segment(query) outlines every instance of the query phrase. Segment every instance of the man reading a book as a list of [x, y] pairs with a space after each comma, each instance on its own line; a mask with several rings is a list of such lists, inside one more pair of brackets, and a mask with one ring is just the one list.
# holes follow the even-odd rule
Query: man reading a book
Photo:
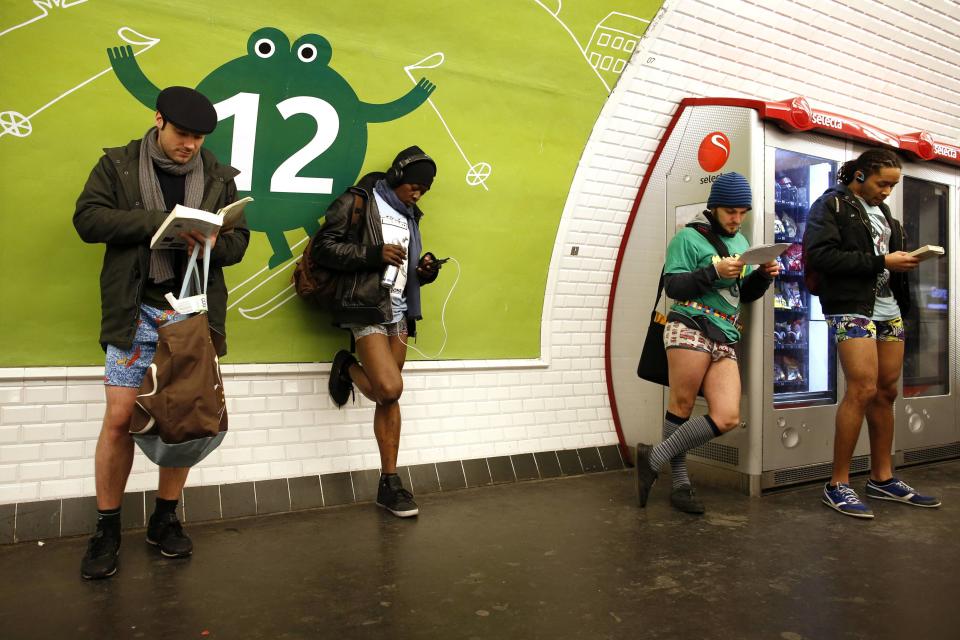
[[[219, 163], [212, 152], [202, 148], [205, 136], [214, 130], [218, 116], [209, 99], [188, 87], [169, 87], [158, 94], [153, 125], [144, 136], [123, 146], [105, 149], [78, 199], [73, 221], [81, 238], [87, 243], [104, 243], [105, 249], [100, 279], [102, 312], [100, 342], [106, 353], [105, 378], [106, 409], [95, 453], [95, 467], [98, 521], [80, 569], [84, 579], [105, 578], [116, 573], [121, 529], [120, 506], [134, 457], [134, 442], [128, 430], [139, 387], [156, 351], [158, 326], [185, 318], [173, 311], [164, 296], [168, 291], [178, 295], [189, 252], [196, 243], [208, 240], [195, 231], [186, 238], [187, 250], [150, 250], [150, 240], [176, 204], [216, 211], [236, 199], [235, 168]], [[160, 467], [155, 510], [149, 521], [146, 539], [166, 557], [189, 557], [193, 544], [182, 529], [175, 511], [189, 468]], [[209, 322], [219, 356], [226, 352], [225, 329], [227, 294], [222, 268], [241, 261], [247, 247], [250, 233], [242, 221], [231, 230], [209, 238], [213, 246], [208, 283]]]

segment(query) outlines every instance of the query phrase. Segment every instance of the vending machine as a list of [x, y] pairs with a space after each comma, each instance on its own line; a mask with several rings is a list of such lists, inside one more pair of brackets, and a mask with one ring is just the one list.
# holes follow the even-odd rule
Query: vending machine
[[[924, 133], [896, 135], [844, 116], [811, 109], [804, 97], [778, 102], [708, 98], [683, 100], [664, 135], [642, 183], [621, 243], [608, 308], [606, 347], [607, 381], [613, 415], [624, 451], [629, 454], [637, 442], [659, 442], [667, 390], [637, 378], [636, 370], [667, 246], [674, 234], [705, 206], [711, 184], [720, 174], [734, 170], [746, 176], [754, 189], [754, 204], [740, 231], [753, 244], [781, 242], [791, 245], [779, 258], [782, 270], [762, 300], [745, 306], [742, 315], [745, 330], [739, 350], [742, 390], [740, 427], [691, 452], [692, 459], [737, 478], [743, 491], [753, 494], [801, 482], [830, 478], [835, 414], [845, 389], [834, 343], [817, 298], [806, 289], [802, 245], [809, 205], [835, 181], [841, 164], [873, 145], [896, 149], [904, 160], [903, 179], [889, 205], [906, 230], [908, 250], [929, 243], [945, 247], [946, 257], [927, 261], [911, 278], [915, 304], [905, 319], [908, 327], [902, 398], [897, 404], [895, 446], [899, 464], [960, 456], [960, 433], [954, 416], [960, 407], [956, 386], [958, 373], [954, 349], [957, 327], [953, 288], [957, 226], [958, 146], [935, 141]], [[869, 471], [869, 444], [865, 425], [851, 465], [851, 472]], [[671, 301], [661, 300], [659, 311], [665, 312]], [[707, 411], [701, 399], [694, 413]]]

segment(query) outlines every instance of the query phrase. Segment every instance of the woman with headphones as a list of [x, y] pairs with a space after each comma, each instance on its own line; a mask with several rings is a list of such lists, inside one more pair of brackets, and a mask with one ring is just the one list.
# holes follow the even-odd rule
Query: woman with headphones
[[369, 173], [331, 204], [326, 212], [323, 225], [315, 240], [312, 259], [318, 264], [342, 273], [332, 316], [335, 324], [351, 331], [359, 360], [349, 351], [341, 350], [334, 356], [328, 387], [332, 399], [339, 408], [350, 398], [355, 384], [361, 393], [375, 403], [374, 428], [381, 460], [381, 473], [376, 504], [399, 517], [417, 516], [418, 507], [411, 493], [405, 489], [396, 471], [401, 425], [400, 398], [403, 388], [402, 372], [407, 350], [406, 337], [416, 335], [416, 321], [421, 319], [420, 286], [435, 281], [442, 263], [430, 253], [423, 254], [419, 223], [423, 215], [417, 204], [432, 185], [436, 172], [436, 163], [418, 147], [412, 146], [399, 153], [386, 173]]
[[865, 489], [867, 498], [897, 501], [918, 507], [937, 507], [941, 502], [935, 497], [925, 496], [894, 476], [891, 455], [894, 427], [893, 409], [904, 358], [904, 329], [902, 317], [911, 307], [906, 273], [917, 268], [918, 260], [904, 251], [905, 239], [902, 225], [892, 217], [888, 206], [884, 202], [901, 179], [901, 163], [892, 151], [873, 148], [841, 166], [837, 185], [829, 188], [810, 208], [803, 244], [808, 283], [816, 283], [820, 304], [836, 343], [847, 387], [837, 411], [832, 478], [825, 486], [821, 502], [843, 514], [860, 518], [874, 518], [873, 513], [848, 484], [851, 460], [865, 416], [870, 436], [871, 470]]

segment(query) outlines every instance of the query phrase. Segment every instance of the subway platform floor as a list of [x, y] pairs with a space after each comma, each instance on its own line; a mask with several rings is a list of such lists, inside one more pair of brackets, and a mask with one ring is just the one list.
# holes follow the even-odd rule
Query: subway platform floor
[[[960, 461], [900, 470], [900, 478], [943, 498], [944, 507], [930, 510], [874, 500], [875, 520], [866, 522], [838, 514], [819, 503], [819, 485], [751, 499], [729, 490], [703, 487], [699, 491], [709, 511], [700, 517], [674, 512], [668, 504], [668, 481], [657, 484], [647, 510], [636, 508], [634, 475], [626, 470], [421, 496], [421, 517], [402, 521], [368, 504], [188, 526], [196, 554], [188, 560], [168, 560], [145, 543], [143, 530], [125, 532], [118, 573], [111, 579], [89, 583], [78, 576], [86, 538], [62, 539], [0, 547], [0, 636], [6, 640], [62, 638], [397, 639], [663, 638], [668, 639], [931, 639], [960, 637]], [[852, 484], [862, 490], [863, 476]]]

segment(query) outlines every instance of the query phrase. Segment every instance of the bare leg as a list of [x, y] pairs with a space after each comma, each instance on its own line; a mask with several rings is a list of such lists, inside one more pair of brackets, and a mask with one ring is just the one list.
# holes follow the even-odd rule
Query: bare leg
[[399, 401], [403, 389], [402, 368], [405, 362], [406, 346], [398, 337], [388, 337], [381, 334], [372, 334], [357, 340], [357, 351], [362, 364], [350, 366], [349, 374], [361, 393], [376, 403], [374, 418], [374, 431], [378, 444], [381, 460], [381, 472], [387, 474], [395, 473], [398, 454], [401, 428], [401, 415]]
[[138, 389], [118, 386], [105, 386], [106, 409], [95, 453], [95, 480], [98, 509], [103, 510], [115, 509], [120, 507], [124, 490], [132, 465], [134, 453], [134, 443], [129, 431], [129, 425]]
[[686, 418], [691, 415], [693, 407], [707, 371], [711, 364], [711, 358], [709, 354], [691, 349], [675, 348], [666, 349], [670, 384], [669, 391], [668, 411], [675, 415]]
[[180, 468], [174, 467], [159, 467], [159, 480], [157, 497], [166, 500], [179, 500], [190, 469], [189, 467]]
[[847, 384], [847, 388], [836, 414], [833, 469], [831, 483], [835, 484], [840, 482], [848, 485], [851, 460], [868, 406], [872, 403], [877, 393], [878, 369], [878, 353], [875, 340], [868, 338], [854, 338], [840, 342], [837, 347], [841, 364]]
[[722, 358], [709, 367], [703, 380], [704, 396], [707, 402], [710, 417], [721, 432], [726, 433], [740, 424], [741, 383], [738, 362], [729, 358]]
[[904, 342], [880, 341], [876, 342], [878, 366], [877, 393], [866, 409], [866, 416], [870, 439], [871, 461], [871, 478], [878, 481], [887, 480], [893, 476], [893, 470], [891, 450], [893, 445], [894, 429], [894, 417], [893, 406], [898, 394], [897, 387], [901, 375], [904, 355]]

